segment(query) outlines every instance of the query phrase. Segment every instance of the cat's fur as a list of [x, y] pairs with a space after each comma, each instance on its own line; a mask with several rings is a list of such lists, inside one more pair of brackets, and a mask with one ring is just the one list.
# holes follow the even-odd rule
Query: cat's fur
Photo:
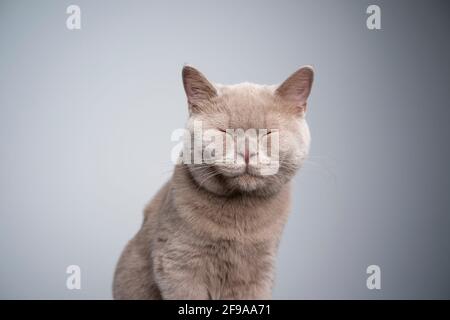
[[[213, 85], [196, 69], [188, 66], [183, 68], [183, 81], [188, 101], [190, 116], [187, 127], [190, 131], [194, 120], [200, 120], [206, 128], [222, 130], [226, 128], [258, 128], [279, 129], [279, 144], [280, 166], [277, 173], [269, 176], [258, 175], [258, 167], [245, 162], [241, 165], [229, 165], [177, 164], [171, 179], [157, 194], [146, 208], [142, 227], [125, 248], [118, 263], [113, 283], [113, 297], [119, 299], [270, 299], [273, 281], [275, 258], [280, 236], [288, 215], [290, 199], [290, 181], [308, 153], [310, 141], [309, 130], [305, 120], [306, 102], [312, 86], [313, 72], [310, 67], [302, 67], [279, 86], [265, 86], [246, 83], [232, 86]], [[246, 153], [237, 155], [248, 159], [254, 155]]]

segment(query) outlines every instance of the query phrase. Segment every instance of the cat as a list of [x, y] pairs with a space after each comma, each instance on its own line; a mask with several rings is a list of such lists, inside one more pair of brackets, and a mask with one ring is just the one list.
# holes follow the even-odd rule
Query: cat
[[[314, 72], [310, 66], [301, 67], [279, 86], [244, 83], [233, 85], [212, 84], [201, 72], [190, 66], [185, 66], [181, 72], [189, 110], [187, 131], [192, 133], [195, 122], [201, 122], [204, 128], [223, 136], [229, 137], [228, 129], [268, 129], [263, 138], [275, 145], [274, 132], [277, 132], [278, 147], [277, 154], [260, 151], [250, 151], [251, 141], [245, 140], [244, 148], [225, 148], [225, 154], [233, 153], [239, 161], [232, 163], [221, 161], [210, 163], [192, 163], [180, 161], [175, 166], [172, 177], [159, 191], [145, 209], [141, 228], [124, 249], [117, 265], [113, 283], [113, 298], [118, 299], [271, 299], [274, 276], [275, 258], [281, 234], [289, 213], [291, 180], [308, 155], [311, 140], [306, 118], [307, 101], [312, 87]], [[277, 157], [277, 170], [270, 174], [261, 174], [263, 165], [251, 160], [260, 157], [272, 158]]]

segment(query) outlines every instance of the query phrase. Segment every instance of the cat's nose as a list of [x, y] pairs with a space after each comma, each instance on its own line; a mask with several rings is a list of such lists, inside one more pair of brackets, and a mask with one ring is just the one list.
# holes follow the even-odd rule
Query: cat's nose
[[246, 165], [249, 165], [253, 158], [257, 153], [257, 147], [254, 141], [246, 141], [246, 143], [244, 144], [239, 145], [237, 152], [240, 157], [244, 160]]
[[248, 145], [245, 148], [243, 156], [246, 165], [249, 165], [250, 159], [256, 155], [256, 153], [251, 147], [250, 149]]

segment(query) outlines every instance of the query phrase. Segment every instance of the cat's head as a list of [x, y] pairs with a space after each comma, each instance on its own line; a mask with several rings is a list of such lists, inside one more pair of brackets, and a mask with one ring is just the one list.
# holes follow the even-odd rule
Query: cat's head
[[310, 93], [313, 80], [313, 69], [308, 66], [299, 69], [280, 85], [261, 85], [246, 83], [231, 85], [211, 84], [205, 76], [193, 67], [185, 66], [182, 73], [183, 82], [189, 106], [189, 117], [187, 128], [191, 134], [189, 140], [185, 140], [184, 161], [198, 185], [216, 194], [227, 195], [235, 193], [245, 193], [259, 195], [268, 195], [278, 192], [284, 184], [290, 180], [302, 164], [308, 153], [310, 144], [310, 133], [305, 117], [306, 113], [307, 99]]

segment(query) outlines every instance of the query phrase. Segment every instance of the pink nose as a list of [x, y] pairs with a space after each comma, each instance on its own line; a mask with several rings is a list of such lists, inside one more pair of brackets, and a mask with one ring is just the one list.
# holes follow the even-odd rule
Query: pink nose
[[246, 145], [244, 155], [245, 162], [248, 166], [249, 160], [249, 149]]

